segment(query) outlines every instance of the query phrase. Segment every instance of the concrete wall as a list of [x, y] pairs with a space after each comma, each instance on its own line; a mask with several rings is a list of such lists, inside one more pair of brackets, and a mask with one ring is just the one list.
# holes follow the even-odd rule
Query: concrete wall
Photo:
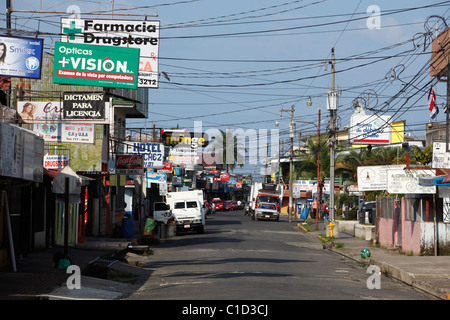
[[394, 225], [394, 219], [380, 218], [377, 226], [378, 228], [377, 232], [379, 237], [378, 240], [380, 245], [384, 247], [391, 248], [396, 246], [398, 235], [396, 222]]
[[355, 232], [355, 225], [359, 223], [359, 221], [355, 220], [344, 221], [342, 220], [336, 220], [336, 227], [337, 227], [339, 232], [342, 232], [350, 234], [354, 236]]
[[437, 233], [438, 245], [438, 255], [450, 255], [450, 224], [442, 223], [437, 223], [436, 227], [438, 232], [435, 232], [435, 227], [434, 222], [421, 222], [420, 225], [420, 253], [428, 255], [434, 255], [435, 241], [435, 233]]
[[422, 222], [403, 221], [402, 228], [402, 251], [406, 253], [412, 253], [415, 255], [419, 255], [421, 252], [421, 225], [424, 223]]

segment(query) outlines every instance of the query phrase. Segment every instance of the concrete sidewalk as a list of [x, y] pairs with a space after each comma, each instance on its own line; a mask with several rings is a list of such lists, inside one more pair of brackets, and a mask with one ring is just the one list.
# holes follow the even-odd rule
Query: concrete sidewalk
[[[152, 272], [138, 266], [148, 262], [151, 256], [139, 255], [133, 255], [126, 250], [132, 239], [101, 237], [93, 237], [68, 249], [68, 255], [72, 261], [72, 264], [79, 267], [81, 272], [80, 281], [80, 289], [69, 289], [67, 283], [75, 283], [69, 279], [73, 274], [54, 266], [53, 255], [59, 252], [64, 252], [62, 247], [44, 249], [29, 254], [17, 263], [17, 272], [13, 272], [12, 266], [0, 271], [0, 300], [33, 300], [37, 299], [60, 300], [111, 300], [123, 298], [136, 291], [148, 278]], [[114, 252], [118, 256], [127, 254], [126, 259], [114, 259]], [[110, 280], [98, 274], [106, 274], [106, 268], [110, 279], [112, 276], [115, 280]], [[111, 265], [107, 268], [100, 263], [105, 261]], [[134, 265], [130, 264], [129, 259], [134, 259]], [[98, 262], [97, 266], [93, 268], [94, 262]]]
[[[391, 250], [371, 245], [371, 241], [363, 240], [345, 232], [339, 232], [339, 237], [334, 242], [335, 246], [328, 244], [324, 246], [326, 248], [351, 259], [364, 265], [375, 265], [379, 267], [383, 275], [399, 280], [415, 288], [423, 291], [439, 299], [450, 300], [450, 256], [412, 256], [406, 255], [396, 250]], [[320, 231], [306, 232], [313, 237], [320, 238], [320, 234], [325, 234], [325, 230], [318, 230]], [[361, 258], [361, 250], [365, 248], [370, 249], [370, 258]], [[337, 248], [335, 244], [343, 244], [343, 248]], [[315, 224], [310, 227], [315, 229]], [[299, 229], [304, 232], [302, 228]]]

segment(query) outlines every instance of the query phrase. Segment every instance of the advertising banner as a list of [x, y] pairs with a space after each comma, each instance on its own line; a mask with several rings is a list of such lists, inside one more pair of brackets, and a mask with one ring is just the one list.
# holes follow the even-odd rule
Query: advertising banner
[[41, 78], [42, 55], [43, 49], [43, 40], [35, 38], [10, 37], [6, 36], [0, 36], [0, 75], [11, 77], [17, 77], [37, 79]]
[[49, 142], [76, 143], [82, 143], [93, 144], [94, 142], [95, 124], [51, 124], [34, 124], [33, 131], [37, 133], [43, 137], [44, 141]]
[[[34, 123], [51, 124], [62, 123], [66, 124], [70, 122], [76, 123], [81, 121], [78, 119], [64, 119], [63, 116], [64, 110], [62, 101], [17, 101], [17, 111], [21, 120], [25, 123]], [[102, 124], [109, 124], [109, 102], [106, 102], [104, 110], [104, 118], [99, 119], [87, 118], [83, 119], [83, 122]]]
[[159, 44], [160, 22], [156, 21], [107, 20], [99, 19], [81, 19], [61, 18], [61, 42], [97, 45], [102, 45], [112, 47], [123, 47], [140, 49], [138, 83], [138, 87], [158, 88], [159, 82], [158, 57], [159, 55]]
[[82, 93], [78, 93], [63, 92], [63, 118], [66, 120], [77, 120], [84, 121], [89, 119], [100, 120], [105, 119], [105, 106], [104, 93], [96, 93], [90, 92]]
[[93, 86], [136, 89], [139, 63], [139, 49], [118, 47], [56, 42], [55, 47], [53, 83]]
[[166, 183], [167, 179], [167, 175], [164, 173], [150, 172], [146, 172], [146, 176], [147, 184], [148, 187], [151, 187], [151, 183]]

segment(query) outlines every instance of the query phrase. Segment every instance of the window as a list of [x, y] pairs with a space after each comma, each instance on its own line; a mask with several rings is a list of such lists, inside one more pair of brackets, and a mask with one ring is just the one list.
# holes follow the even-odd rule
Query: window
[[184, 209], [185, 207], [185, 202], [175, 202], [174, 207], [174, 209]]
[[158, 211], [167, 210], [169, 209], [167, 204], [165, 203], [155, 203], [155, 210]]
[[197, 208], [197, 202], [195, 201], [187, 201], [186, 204], [187, 208]]
[[278, 204], [278, 199], [277, 197], [267, 196], [259, 196], [257, 202], [259, 203], [263, 202], [270, 203]]
[[264, 203], [260, 206], [263, 209], [271, 209], [276, 210], [276, 206], [272, 204]]

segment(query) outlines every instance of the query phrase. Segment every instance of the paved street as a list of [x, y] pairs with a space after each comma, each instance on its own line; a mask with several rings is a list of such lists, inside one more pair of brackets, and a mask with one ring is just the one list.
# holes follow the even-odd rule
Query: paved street
[[152, 262], [145, 266], [152, 274], [143, 286], [127, 299], [150, 299], [223, 300], [259, 299], [272, 300], [327, 299], [346, 300], [401, 299], [415, 300], [428, 298], [406, 285], [382, 276], [380, 281], [381, 289], [367, 289], [367, 279], [371, 276], [364, 268], [353, 261], [333, 252], [323, 249], [320, 241], [298, 230], [297, 223], [287, 221], [283, 216], [279, 222], [269, 221], [253, 221], [241, 211], [233, 212], [220, 212], [208, 217], [204, 234], [187, 234], [172, 238], [153, 248]]

